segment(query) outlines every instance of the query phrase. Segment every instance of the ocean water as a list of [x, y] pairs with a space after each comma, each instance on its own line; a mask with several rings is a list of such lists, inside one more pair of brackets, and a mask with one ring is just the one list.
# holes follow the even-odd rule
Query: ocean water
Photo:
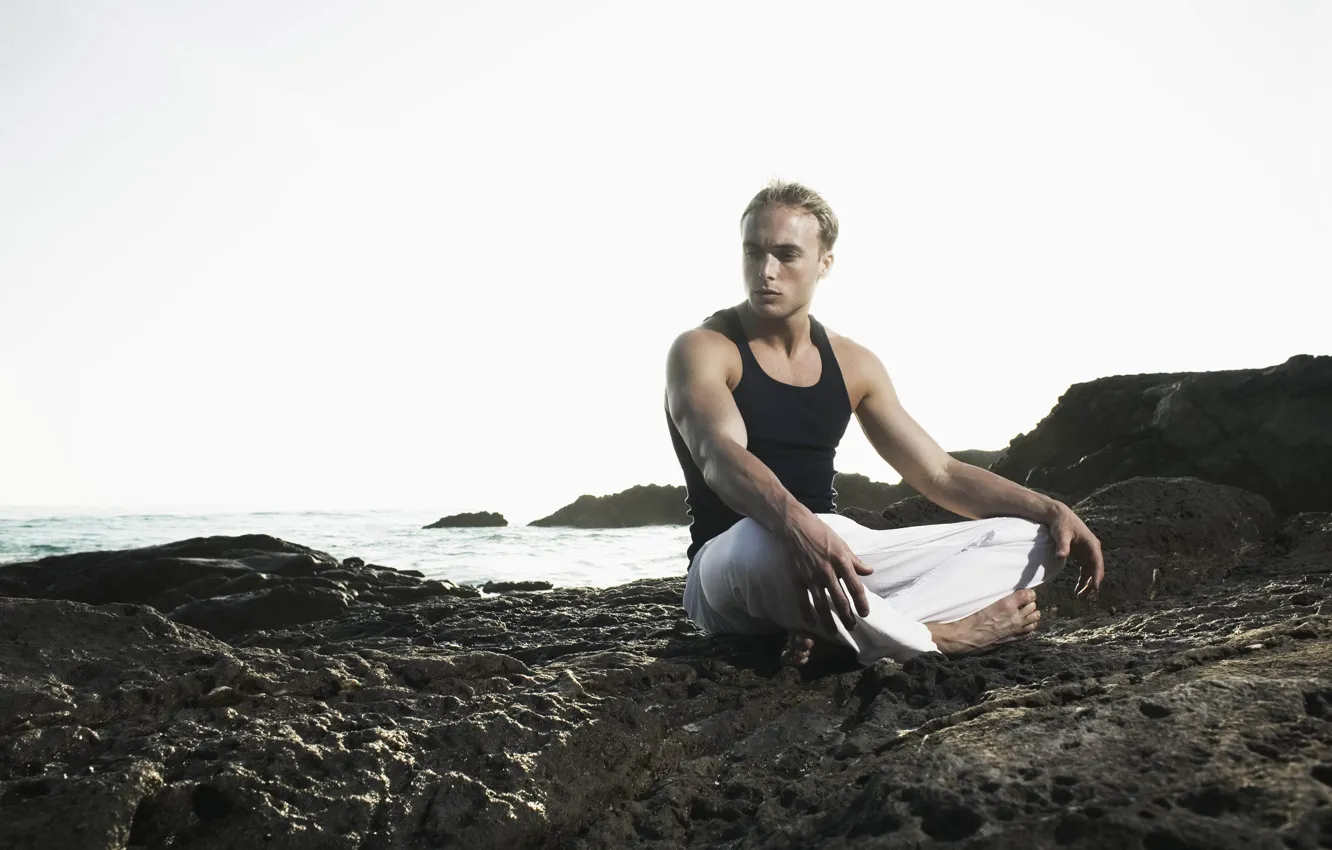
[[630, 529], [587, 530], [515, 526], [502, 528], [425, 530], [420, 527], [439, 518], [423, 512], [397, 509], [346, 511], [295, 511], [214, 513], [124, 513], [113, 510], [0, 507], [0, 564], [38, 559], [49, 555], [154, 545], [202, 536], [263, 533], [329, 553], [340, 559], [354, 556], [385, 567], [419, 570], [430, 578], [446, 579], [461, 584], [476, 584], [491, 580], [547, 580], [557, 586], [611, 586], [638, 579], [684, 575], [688, 532], [686, 527], [650, 527]]

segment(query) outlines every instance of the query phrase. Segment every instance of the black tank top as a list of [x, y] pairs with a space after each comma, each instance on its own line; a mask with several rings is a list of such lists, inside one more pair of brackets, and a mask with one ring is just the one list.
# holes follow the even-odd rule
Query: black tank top
[[[847, 428], [852, 413], [845, 383], [823, 325], [810, 316], [811, 338], [820, 355], [822, 367], [819, 382], [809, 387], [790, 386], [768, 376], [756, 361], [735, 308], [728, 308], [713, 315], [722, 317], [725, 333], [736, 345], [742, 360], [742, 375], [732, 394], [744, 422], [748, 439], [747, 449], [766, 465], [799, 502], [817, 514], [835, 510], [834, 463], [836, 449]], [[691, 527], [691, 544], [686, 553], [691, 562], [699, 547], [743, 518], [710, 489], [667, 411], [667, 419], [673, 445], [686, 480]]]

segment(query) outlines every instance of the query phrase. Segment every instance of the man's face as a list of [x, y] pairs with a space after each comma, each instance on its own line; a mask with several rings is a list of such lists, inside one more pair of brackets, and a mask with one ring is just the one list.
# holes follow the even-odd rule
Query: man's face
[[767, 318], [787, 318], [808, 305], [812, 299], [817, 282], [832, 264], [832, 254], [822, 252], [817, 219], [806, 212], [788, 207], [767, 206], [745, 217], [742, 222], [743, 271], [748, 303], [756, 316]]

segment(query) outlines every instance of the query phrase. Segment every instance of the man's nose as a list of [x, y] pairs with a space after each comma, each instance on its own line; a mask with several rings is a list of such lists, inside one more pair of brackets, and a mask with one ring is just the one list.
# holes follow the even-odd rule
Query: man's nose
[[780, 265], [778, 259], [774, 256], [770, 254], [765, 257], [763, 268], [763, 276], [765, 280], [772, 280], [776, 278]]

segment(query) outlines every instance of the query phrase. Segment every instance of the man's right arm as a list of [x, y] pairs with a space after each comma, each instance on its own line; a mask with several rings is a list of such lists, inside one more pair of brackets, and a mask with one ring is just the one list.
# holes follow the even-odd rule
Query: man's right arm
[[676, 339], [669, 353], [667, 367], [667, 405], [669, 414], [709, 487], [730, 507], [741, 515], [750, 517], [771, 532], [778, 533], [802, 512], [812, 515], [780, 482], [772, 471], [748, 450], [745, 425], [727, 383], [725, 354], [709, 330], [690, 330]]
[[752, 519], [784, 541], [793, 556], [796, 569], [792, 579], [812, 590], [816, 614], [831, 632], [832, 626], [827, 593], [847, 629], [854, 627], [852, 608], [838, 581], [844, 582], [861, 616], [868, 615], [868, 603], [857, 575], [870, 572], [836, 534], [788, 491], [769, 468], [748, 450], [746, 428], [727, 383], [726, 366], [730, 343], [711, 331], [695, 329], [678, 336], [670, 351], [667, 366], [667, 410], [709, 487], [733, 510]]

